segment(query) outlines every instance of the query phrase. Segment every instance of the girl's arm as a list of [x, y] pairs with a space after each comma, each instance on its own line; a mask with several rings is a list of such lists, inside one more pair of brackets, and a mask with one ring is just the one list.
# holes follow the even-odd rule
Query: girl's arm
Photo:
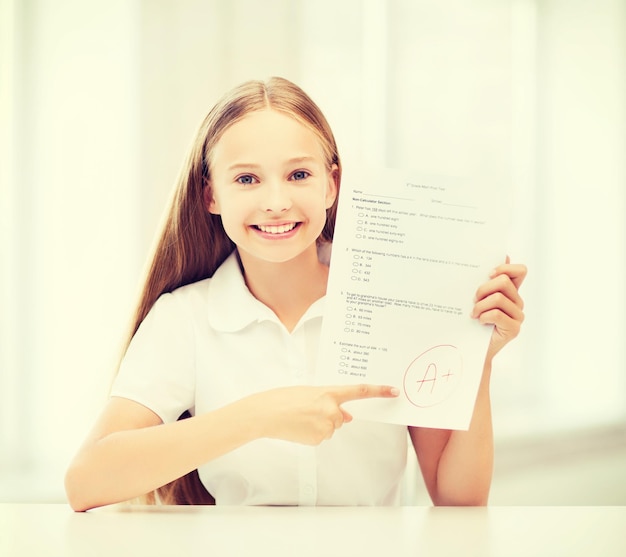
[[78, 452], [66, 473], [65, 483], [68, 500], [73, 510], [82, 511], [104, 505], [127, 500], [149, 492], [191, 471], [203, 462], [235, 448], [251, 439], [252, 432], [241, 422], [235, 419], [233, 405], [212, 413], [164, 425], [155, 413], [138, 403], [124, 398], [112, 397], [108, 402], [90, 434]]
[[417, 455], [426, 486], [434, 505], [486, 505], [491, 482], [493, 462], [493, 444], [491, 414], [489, 394], [489, 384], [490, 366], [486, 365], [481, 382], [473, 415], [468, 431], [456, 431], [413, 427], [409, 427], [410, 436]]
[[197, 468], [201, 465], [257, 438], [271, 437], [308, 444], [318, 444], [332, 436], [334, 431], [353, 418], [341, 406], [344, 402], [364, 398], [397, 396], [397, 391], [388, 386], [352, 385], [333, 387], [288, 387], [255, 394], [213, 411], [184, 420], [164, 425], [155, 413], [138, 403], [124, 398], [112, 397], [66, 473], [65, 484], [69, 503], [74, 510], [81, 511], [95, 507], [127, 500], [152, 491]]
[[522, 300], [518, 292], [527, 272], [525, 265], [511, 265], [508, 256], [506, 263], [496, 268], [491, 275], [491, 279], [479, 288], [476, 295], [476, 302], [472, 316], [484, 324], [494, 324], [494, 328], [487, 354], [470, 427], [467, 431], [456, 431], [409, 427], [410, 436], [418, 458], [426, 486], [435, 505], [487, 505], [493, 466], [493, 439], [489, 388], [493, 358], [505, 344], [517, 336], [524, 318]]

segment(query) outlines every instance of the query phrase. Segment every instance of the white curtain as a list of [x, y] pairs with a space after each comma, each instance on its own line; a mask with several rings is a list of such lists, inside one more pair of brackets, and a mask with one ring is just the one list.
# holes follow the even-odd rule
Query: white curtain
[[523, 290], [528, 312], [523, 334], [498, 357], [493, 386], [496, 432], [501, 438], [625, 420], [626, 407], [624, 210], [626, 169], [626, 5], [620, 0], [491, 0], [430, 2], [425, 0], [268, 0], [115, 0], [84, 2], [77, 0], [0, 0], [0, 256], [0, 500], [57, 500], [62, 498], [62, 472], [104, 401], [145, 258], [179, 168], [199, 121], [222, 92], [245, 79], [281, 75], [299, 83], [321, 106], [334, 128], [346, 166], [363, 161], [436, 173], [482, 173], [511, 191], [510, 256], [531, 268]]

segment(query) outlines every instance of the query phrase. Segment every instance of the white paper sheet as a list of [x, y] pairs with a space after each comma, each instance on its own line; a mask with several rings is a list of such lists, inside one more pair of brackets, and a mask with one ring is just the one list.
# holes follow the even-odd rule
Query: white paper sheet
[[358, 176], [343, 175], [331, 262], [317, 376], [319, 384], [373, 383], [398, 386], [401, 394], [397, 399], [371, 399], [348, 403], [344, 407], [357, 418], [407, 425], [453, 429], [468, 429], [492, 329], [470, 318], [475, 291], [495, 266], [504, 261], [503, 196], [504, 185], [478, 180], [416, 175], [396, 170], [371, 170]]

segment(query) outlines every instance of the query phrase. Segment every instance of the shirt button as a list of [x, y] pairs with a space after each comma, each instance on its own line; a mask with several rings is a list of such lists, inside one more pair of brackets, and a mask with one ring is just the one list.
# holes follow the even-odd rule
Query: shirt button
[[313, 486], [310, 484], [306, 484], [304, 487], [304, 493], [307, 495], [311, 495], [313, 492]]

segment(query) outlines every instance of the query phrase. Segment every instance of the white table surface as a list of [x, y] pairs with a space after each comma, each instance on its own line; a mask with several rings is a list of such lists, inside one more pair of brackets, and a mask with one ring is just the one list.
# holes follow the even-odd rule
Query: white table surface
[[0, 557], [81, 556], [210, 556], [339, 556], [343, 557], [452, 556], [458, 557], [575, 556], [626, 557], [626, 507], [517, 507], [449, 508], [414, 507], [384, 508], [316, 507], [170, 507], [114, 506], [83, 513], [74, 513], [67, 505], [0, 504]]

